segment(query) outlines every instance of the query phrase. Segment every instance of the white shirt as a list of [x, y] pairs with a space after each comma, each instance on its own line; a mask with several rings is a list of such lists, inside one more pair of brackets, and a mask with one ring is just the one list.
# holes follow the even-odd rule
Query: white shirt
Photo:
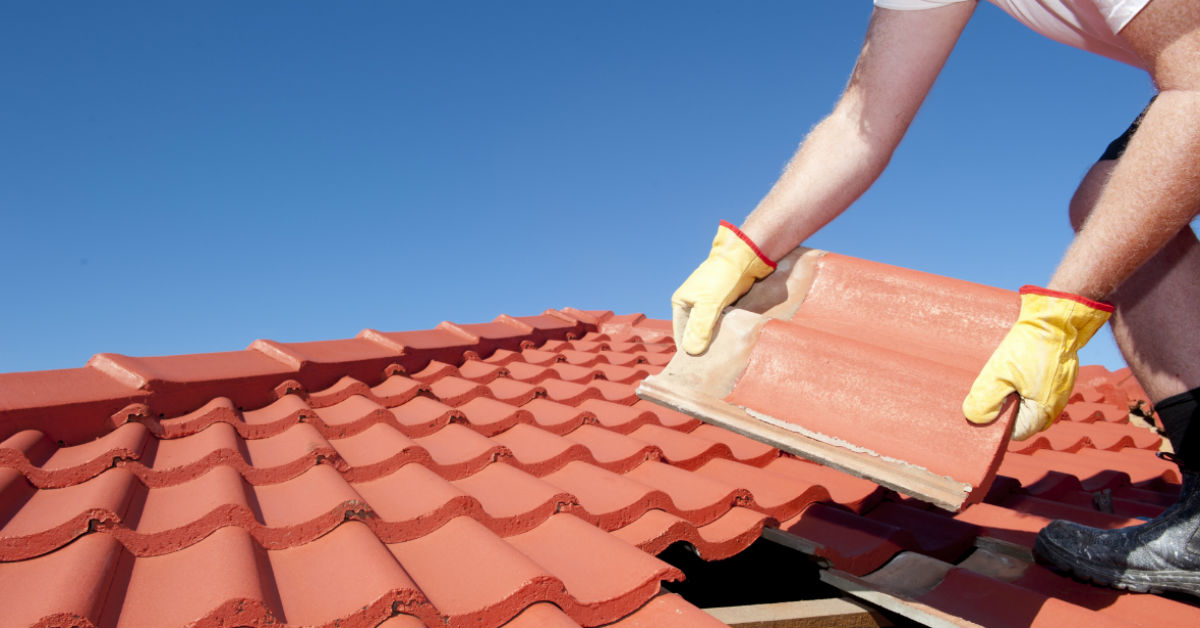
[[[1151, 0], [988, 0], [1040, 34], [1057, 41], [1139, 67], [1144, 67], [1140, 58], [1118, 34]], [[889, 9], [906, 10], [928, 9], [966, 0], [874, 0], [876, 6]]]

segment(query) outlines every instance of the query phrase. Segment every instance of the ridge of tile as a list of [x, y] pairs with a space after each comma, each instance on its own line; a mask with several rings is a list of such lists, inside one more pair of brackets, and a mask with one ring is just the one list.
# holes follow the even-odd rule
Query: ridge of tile
[[548, 378], [554, 377], [562, 379], [556, 372], [549, 367], [531, 364], [525, 362], [520, 360], [515, 360], [502, 367], [507, 371], [509, 377], [515, 380], [532, 384], [538, 384]]
[[381, 404], [390, 408], [404, 404], [418, 396], [431, 394], [428, 386], [423, 383], [400, 374], [392, 374], [379, 384], [371, 388], [371, 398]]
[[483, 385], [493, 398], [514, 405], [523, 405], [538, 397], [546, 396], [546, 389], [541, 386], [536, 386], [508, 378], [497, 378]]
[[314, 465], [324, 462], [342, 464], [339, 451], [310, 424], [298, 423], [276, 435], [257, 440], [239, 439], [236, 430], [227, 423], [216, 423], [191, 436], [170, 440], [148, 439], [140, 459], [117, 462], [117, 467], [128, 469], [149, 487], [165, 487], [196, 478], [216, 465], [225, 464], [232, 466], [251, 484], [277, 483], [295, 477]]
[[696, 525], [702, 525], [713, 522], [730, 509], [739, 506], [753, 509], [773, 517], [775, 513], [755, 501], [752, 491], [740, 485], [717, 478], [708, 477], [679, 469], [662, 462], [647, 462], [627, 472], [622, 476], [652, 490], [663, 493], [669, 498], [669, 506], [661, 509], [686, 519]]
[[[569, 316], [579, 321], [595, 326], [606, 321], [614, 316], [614, 312], [610, 310], [581, 310], [571, 307], [558, 309], [558, 312], [564, 315]], [[548, 309], [547, 313], [551, 312]]]
[[[126, 471], [116, 469], [85, 482], [64, 488], [36, 490], [31, 487], [25, 491], [25, 501], [18, 506], [11, 490], [0, 489], [6, 498], [11, 514], [0, 528], [0, 562], [19, 561], [50, 552], [89, 532], [97, 526], [114, 525], [123, 517], [133, 493], [134, 476]], [[20, 477], [9, 476], [5, 484], [20, 482]]]
[[[506, 538], [508, 543], [550, 571], [564, 584], [570, 595], [559, 605], [575, 620], [586, 626], [608, 623], [629, 615], [659, 593], [661, 580], [676, 581], [684, 579], [681, 571], [569, 514], [563, 513], [552, 517], [544, 524], [529, 532]], [[602, 563], [612, 566], [599, 572], [590, 566]]]
[[413, 438], [427, 435], [439, 430], [451, 422], [462, 422], [467, 420], [462, 411], [425, 396], [416, 396], [401, 405], [393, 407], [390, 410], [398, 425], [401, 432], [408, 436]]
[[10, 373], [0, 374], [0, 439], [6, 439], [19, 431], [34, 429], [42, 431], [50, 440], [71, 445], [83, 443], [103, 435], [112, 427], [108, 422], [111, 415], [129, 404], [145, 402], [149, 397], [149, 392], [126, 380], [115, 379], [103, 371], [89, 366], [80, 368]]
[[529, 424], [533, 422], [533, 415], [528, 410], [487, 397], [477, 397], [462, 405], [457, 409], [465, 418], [465, 423], [482, 435], [490, 437], [507, 430], [519, 423]]
[[640, 399], [629, 407], [640, 412], [644, 411], [649, 413], [652, 418], [665, 427], [690, 432], [702, 424], [700, 420], [678, 411], [654, 403], [643, 399]]
[[[233, 624], [260, 626], [270, 624], [279, 613], [267, 600], [269, 596], [263, 589], [262, 550], [257, 548], [244, 530], [236, 527], [221, 528], [202, 542], [174, 553], [138, 559], [122, 551], [113, 579], [122, 584], [106, 601], [100, 624], [109, 626], [150, 625], [182, 625], [190, 623]], [[190, 594], [179, 599], [169, 592], [180, 589], [188, 590]], [[219, 573], [221, 577], [210, 577]]]
[[689, 470], [697, 468], [715, 457], [720, 457], [730, 459], [734, 458], [732, 451], [726, 444], [700, 438], [691, 434], [663, 427], [655, 423], [646, 423], [629, 433], [629, 437], [652, 445], [660, 450], [665, 461], [676, 467]]
[[601, 398], [616, 403], [624, 405], [631, 405], [640, 400], [636, 393], [636, 387], [626, 384], [600, 379], [595, 379], [590, 381], [586, 385], [587, 387], [599, 391]]
[[[588, 626], [611, 622], [629, 613], [658, 593], [661, 579], [674, 580], [683, 576], [677, 571], [568, 514], [558, 514], [528, 532], [501, 539], [471, 519], [458, 517], [434, 532], [413, 541], [387, 546], [436, 608], [440, 622], [449, 625], [499, 625], [537, 602], [552, 602], [579, 624]], [[577, 565], [601, 556], [620, 567], [608, 571], [609, 577], [582, 576]]]
[[763, 527], [772, 520], [762, 513], [743, 507], [733, 507], [714, 521], [698, 526], [686, 519], [662, 510], [650, 509], [635, 521], [612, 531], [613, 536], [639, 548], [650, 555], [657, 555], [674, 543], [684, 542], [692, 546], [704, 560], [710, 561], [728, 558], [744, 550], [761, 535]]
[[311, 389], [326, 388], [342, 377], [350, 377], [371, 384], [381, 382], [390, 366], [401, 364], [401, 351], [361, 337], [346, 339], [287, 343], [264, 339], [255, 340], [246, 349], [264, 354], [288, 366], [295, 372], [295, 378], [304, 386]]
[[243, 411], [234, 407], [232, 401], [224, 397], [216, 397], [193, 412], [169, 419], [152, 415], [144, 404], [132, 404], [113, 416], [113, 423], [117, 426], [135, 422], [142, 424], [157, 438], [168, 440], [189, 436], [203, 430], [216, 423], [232, 425], [243, 438], [260, 439], [275, 436], [298, 422], [310, 422], [328, 437], [339, 437], [360, 431], [375, 422], [396, 422], [394, 414], [379, 402], [394, 402], [399, 406], [420, 394], [420, 389], [408, 387], [401, 376], [393, 375], [382, 387], [392, 382], [394, 387], [386, 389], [397, 394], [382, 398], [355, 380], [344, 380], [333, 393], [314, 406], [297, 394], [285, 394], [273, 403], [256, 410]]
[[831, 501], [854, 512], [861, 514], [871, 509], [892, 492], [868, 480], [802, 459], [790, 456], [783, 456], [772, 459], [768, 464], [762, 466], [763, 470], [784, 479], [789, 478], [819, 487], [827, 492]]
[[592, 425], [582, 425], [564, 436], [568, 440], [581, 444], [587, 448], [596, 465], [617, 472], [624, 472], [647, 461], [655, 461], [663, 459], [663, 452], [658, 446]]
[[1177, 484], [1181, 482], [1181, 477], [1177, 466], [1156, 456], [1156, 452], [1133, 448], [1117, 452], [1108, 451], [1091, 448], [1083, 448], [1073, 455], [1047, 450], [1040, 450], [1030, 454], [1032, 458], [1077, 471], [1075, 475], [1084, 482], [1085, 488], [1090, 488], [1087, 483], [1115, 475], [1127, 478], [1126, 483], [1139, 483], [1160, 480], [1166, 480]]
[[266, 552], [282, 610], [282, 617], [288, 624], [328, 626], [349, 625], [375, 626], [396, 611], [414, 614], [430, 625], [436, 625], [439, 618], [406, 566], [397, 562], [389, 547], [377, 538], [363, 523], [351, 521], [339, 526], [332, 532], [308, 544]]
[[529, 424], [519, 423], [511, 428], [492, 437], [492, 441], [499, 444], [512, 454], [512, 464], [522, 470], [539, 477], [543, 477], [574, 461], [584, 461], [599, 465], [585, 446], [554, 433]]
[[597, 424], [598, 420], [595, 414], [588, 410], [554, 402], [544, 398], [536, 398], [521, 406], [523, 410], [530, 412], [537, 427], [549, 432], [561, 435], [576, 430], [580, 425], [589, 424]]
[[[693, 472], [713, 480], [733, 483], [737, 486], [748, 489], [754, 501], [748, 506], [782, 521], [800, 513], [814, 503], [831, 499], [829, 492], [824, 486], [795, 477], [785, 476], [735, 461], [721, 458], [713, 458]], [[672, 469], [673, 473], [682, 473], [682, 470]]]
[[477, 500], [482, 510], [482, 516], [475, 518], [499, 536], [505, 537], [525, 532], [535, 527], [557, 512], [568, 511], [577, 506], [579, 502], [575, 496], [554, 486], [543, 480], [507, 464], [492, 464], [474, 474], [452, 482], [455, 486]]
[[432, 456], [426, 448], [394, 427], [378, 423], [357, 434], [328, 441], [331, 447], [336, 453], [337, 459], [345, 465], [341, 470], [347, 479], [352, 482], [360, 482], [378, 478], [406, 464], [417, 462], [434, 467]]
[[306, 396], [308, 404], [315, 409], [323, 408], [336, 405], [351, 397], [356, 396], [368, 398], [373, 397], [371, 389], [366, 383], [349, 376], [344, 376], [324, 389], [308, 392]]
[[500, 377], [508, 377], [509, 373], [506, 367], [486, 363], [476, 359], [468, 359], [459, 368], [459, 375], [465, 379], [481, 383], [486, 384]]
[[[691, 520], [692, 516], [678, 507], [667, 493], [640, 482], [633, 478], [582, 462], [574, 461], [540, 479], [578, 498], [578, 507], [568, 511], [584, 520], [607, 531], [626, 526], [649, 510], [656, 509], [668, 511]], [[723, 505], [715, 506], [720, 509]]]
[[589, 385], [584, 385], [553, 378], [546, 378], [537, 386], [544, 391], [544, 396], [553, 401], [569, 405], [578, 406], [584, 401], [590, 399], [600, 399], [604, 397], [602, 391]]
[[814, 503], [795, 516], [779, 524], [782, 530], [806, 540], [814, 546], [814, 554], [829, 561], [834, 568], [860, 577], [876, 570], [902, 551], [915, 549], [919, 546], [911, 532], [882, 521], [861, 517], [852, 512], [821, 503]]
[[62, 488], [83, 482], [114, 466], [118, 460], [135, 460], [140, 457], [150, 436], [145, 427], [139, 423], [132, 423], [120, 427], [92, 441], [78, 445], [58, 447], [40, 430], [25, 430], [14, 435], [0, 444], [0, 468], [8, 468], [17, 471], [35, 487], [44, 489]]
[[[61, 547], [90, 531], [113, 536], [132, 554], [140, 557], [162, 555], [196, 544], [220, 528], [233, 525], [244, 529], [262, 549], [279, 549], [312, 542], [348, 520], [362, 520], [385, 542], [409, 541], [432, 531], [454, 517], [468, 515], [502, 537], [528, 531], [557, 512], [579, 505], [576, 497], [509, 465], [492, 464], [465, 478], [449, 481], [420, 464], [407, 464], [378, 478], [351, 483], [329, 465], [315, 465], [296, 477], [275, 484], [249, 485], [233, 466], [217, 465], [195, 478], [162, 488], [136, 484], [134, 475], [120, 468], [72, 488], [27, 492], [28, 504], [20, 508], [0, 531], [0, 561], [24, 560]], [[83, 503], [79, 514], [71, 516], [70, 503]]]
[[956, 563], [970, 552], [980, 531], [978, 527], [966, 522], [955, 519], [944, 511], [929, 508], [914, 500], [898, 501], [885, 500], [864, 516], [871, 519], [883, 522], [894, 528], [909, 532], [916, 547], [921, 553], [949, 563]]
[[296, 373], [289, 365], [259, 351], [242, 350], [226, 352], [148, 357], [134, 357], [109, 353], [96, 354], [87, 364], [120, 381], [151, 393], [145, 402], [156, 412], [163, 414], [181, 414], [192, 411], [218, 396], [228, 397], [237, 405], [245, 407], [259, 407], [268, 404], [275, 399], [274, 388], [281, 380], [294, 377]]
[[[647, 406], [619, 404], [593, 396], [583, 399], [576, 407], [595, 416], [597, 423], [606, 429], [627, 434], [632, 432], [643, 425], [651, 423], [661, 423], [661, 418], [656, 405], [654, 411]], [[698, 420], [687, 417], [692, 422], [699, 424]]]
[[782, 456], [782, 452], [776, 448], [734, 432], [720, 428], [711, 424], [703, 423], [688, 431], [678, 428], [670, 428], [676, 431], [688, 433], [695, 437], [721, 444], [729, 449], [733, 459], [743, 463], [761, 467]]
[[1068, 405], [1064, 412], [1063, 420], [1076, 422], [1091, 423], [1102, 421], [1112, 423], [1124, 423], [1128, 421], [1129, 411], [1128, 407], [1115, 406], [1108, 403], [1081, 401], [1077, 401]]

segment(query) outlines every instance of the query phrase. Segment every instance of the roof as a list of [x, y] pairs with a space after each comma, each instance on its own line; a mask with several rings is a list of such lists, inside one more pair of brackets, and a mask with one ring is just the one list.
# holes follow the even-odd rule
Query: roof
[[1086, 366], [1063, 421], [1036, 439], [1013, 445], [987, 498], [956, 516], [636, 397], [637, 383], [664, 368], [674, 354], [669, 321], [564, 308], [539, 315], [405, 332], [364, 331], [355, 338], [301, 343], [258, 341], [242, 352], [144, 358], [102, 354], [78, 369], [0, 375], [0, 624], [7, 625], [471, 625], [720, 625], [664, 585], [685, 575], [656, 556], [675, 542], [690, 543], [706, 561], [736, 555], [762, 535], [808, 552], [825, 566], [824, 580], [921, 621], [990, 625], [1200, 624], [1200, 609], [1177, 600], [1093, 588], [1059, 577], [1028, 561], [1033, 534], [1053, 516], [1113, 527], [1161, 512], [1179, 490], [1176, 468], [1153, 456], [1162, 439], [1130, 421], [1129, 402], [1145, 397], [1127, 373]]

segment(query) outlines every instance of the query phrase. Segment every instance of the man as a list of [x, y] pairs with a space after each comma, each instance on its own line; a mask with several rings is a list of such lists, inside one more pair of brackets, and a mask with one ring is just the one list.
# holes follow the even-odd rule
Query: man
[[[977, 378], [963, 406], [966, 419], [981, 423], [994, 420], [1004, 399], [1015, 390], [1022, 398], [1012, 437], [1021, 440], [1047, 428], [1060, 413], [1075, 382], [1078, 351], [1113, 314], [1114, 335], [1129, 365], [1155, 404], [1184, 476], [1179, 502], [1145, 525], [1107, 532], [1056, 520], [1039, 533], [1034, 549], [1039, 559], [1094, 582], [1140, 591], [1174, 591], [1200, 596], [1200, 423], [1191, 420], [1200, 410], [1200, 245], [1188, 224], [1200, 209], [1200, 3], [1195, 0], [991, 0], [1022, 22], [1051, 38], [1146, 69], [1160, 92], [1126, 134], [1113, 143], [1083, 180], [1069, 207], [1077, 235], [1046, 288], [1023, 287], [1020, 317]], [[774, 269], [774, 263], [846, 209], [880, 176], [974, 10], [978, 0], [875, 0], [876, 7], [854, 73], [833, 112], [813, 129], [778, 180], [740, 229], [722, 222], [710, 255], [672, 296], [677, 340], [692, 355], [706, 351], [719, 312]]]

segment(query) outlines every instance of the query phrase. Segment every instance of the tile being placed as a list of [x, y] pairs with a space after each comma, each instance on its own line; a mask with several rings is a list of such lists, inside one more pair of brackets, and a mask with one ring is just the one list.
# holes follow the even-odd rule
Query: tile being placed
[[823, 252], [799, 249], [781, 261], [781, 270], [758, 284], [723, 316], [708, 352], [694, 357], [678, 351], [664, 372], [645, 379], [638, 391], [642, 396], [839, 469], [846, 470], [954, 511], [983, 498], [1004, 452], [1016, 405], [1011, 403], [998, 420], [980, 427], [963, 419], [960, 405], [979, 369], [1011, 325], [1018, 310], [1018, 297], [1010, 292]]

